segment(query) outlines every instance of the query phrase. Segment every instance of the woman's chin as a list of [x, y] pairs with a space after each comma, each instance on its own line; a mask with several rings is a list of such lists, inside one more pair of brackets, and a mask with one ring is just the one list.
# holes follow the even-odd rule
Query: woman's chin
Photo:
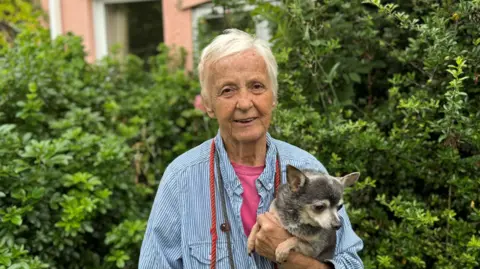
[[237, 141], [239, 143], [243, 143], [247, 144], [254, 143], [258, 142], [265, 138], [266, 134], [266, 132], [264, 131], [255, 131], [251, 130], [253, 131], [239, 132], [233, 134], [233, 140]]

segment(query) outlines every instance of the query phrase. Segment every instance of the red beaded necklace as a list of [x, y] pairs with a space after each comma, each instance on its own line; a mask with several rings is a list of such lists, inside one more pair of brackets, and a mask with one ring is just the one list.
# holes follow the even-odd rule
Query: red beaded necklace
[[[212, 237], [211, 262], [210, 269], [215, 269], [216, 257], [217, 244], [216, 243], [218, 238], [216, 226], [216, 217], [215, 194], [215, 171], [214, 167], [215, 161], [215, 143], [213, 139], [212, 141], [210, 155], [210, 165], [209, 170], [210, 168], [210, 192], [211, 210], [212, 216], [210, 233]], [[277, 190], [280, 184], [280, 165], [278, 157], [276, 160], [275, 184], [274, 195], [277, 195]]]

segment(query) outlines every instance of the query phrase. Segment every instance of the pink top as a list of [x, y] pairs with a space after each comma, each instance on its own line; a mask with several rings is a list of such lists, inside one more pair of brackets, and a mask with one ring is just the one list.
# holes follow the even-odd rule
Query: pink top
[[256, 181], [260, 175], [263, 171], [265, 166], [255, 166], [255, 167], [236, 164], [232, 162], [232, 165], [240, 181], [243, 188], [242, 199], [243, 197], [243, 202], [241, 208], [241, 216], [245, 232], [248, 238], [252, 228], [256, 221], [258, 205], [259, 205], [260, 197], [256, 188]]

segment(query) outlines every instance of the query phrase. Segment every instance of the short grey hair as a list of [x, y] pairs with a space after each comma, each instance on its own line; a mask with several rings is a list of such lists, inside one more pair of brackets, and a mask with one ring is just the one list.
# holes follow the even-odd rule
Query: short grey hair
[[223, 33], [215, 38], [208, 46], [203, 49], [198, 66], [198, 71], [201, 88], [201, 93], [203, 101], [206, 102], [208, 95], [206, 87], [206, 64], [213, 63], [225, 57], [248, 50], [253, 48], [262, 56], [265, 61], [269, 78], [272, 84], [272, 89], [275, 101], [277, 101], [278, 91], [278, 80], [277, 82], [278, 66], [276, 60], [267, 41], [261, 39], [253, 36], [243, 31], [236, 29], [228, 29], [223, 31]]

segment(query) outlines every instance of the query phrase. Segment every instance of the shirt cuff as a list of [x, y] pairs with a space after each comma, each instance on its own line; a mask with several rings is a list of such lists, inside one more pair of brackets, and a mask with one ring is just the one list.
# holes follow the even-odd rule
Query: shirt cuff
[[337, 268], [338, 268], [337, 265], [334, 260], [328, 259], [327, 259], [323, 261], [322, 262], [330, 266], [330, 268], [334, 269]]

